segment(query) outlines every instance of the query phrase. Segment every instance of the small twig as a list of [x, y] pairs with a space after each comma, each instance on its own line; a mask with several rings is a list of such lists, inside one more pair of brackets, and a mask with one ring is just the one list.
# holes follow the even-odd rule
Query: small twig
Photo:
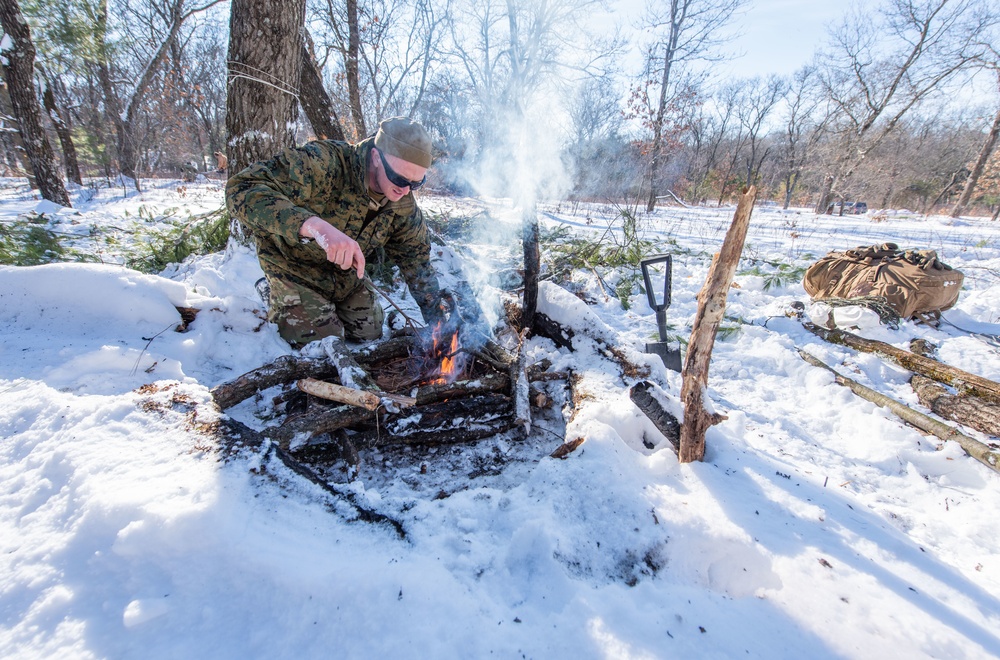
[[404, 319], [407, 325], [416, 330], [427, 326], [421, 324], [405, 313], [399, 305], [383, 291], [372, 283], [371, 285], [373, 289], [387, 300], [400, 314]]
[[142, 358], [150, 344], [158, 337], [171, 328], [176, 327], [176, 323], [173, 323], [151, 337], [148, 338], [144, 337], [142, 338], [147, 342], [141, 350], [139, 355], [129, 375], [132, 376], [136, 375]]

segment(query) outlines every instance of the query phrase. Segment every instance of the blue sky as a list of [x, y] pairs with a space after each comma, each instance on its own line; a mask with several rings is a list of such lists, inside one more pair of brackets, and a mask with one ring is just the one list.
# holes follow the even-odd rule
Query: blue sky
[[814, 53], [826, 37], [828, 27], [836, 22], [847, 13], [850, 3], [843, 0], [823, 3], [812, 0], [754, 0], [744, 14], [732, 22], [742, 31], [742, 35], [734, 41], [734, 49], [744, 54], [718, 66], [740, 77], [773, 73], [790, 74], [811, 60]]

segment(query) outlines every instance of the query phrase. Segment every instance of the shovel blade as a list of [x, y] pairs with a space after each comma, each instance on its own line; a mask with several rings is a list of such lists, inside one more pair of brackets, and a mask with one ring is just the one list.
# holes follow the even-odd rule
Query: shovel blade
[[659, 355], [665, 367], [678, 373], [682, 371], [681, 354], [679, 347], [671, 347], [668, 342], [654, 342], [652, 343], [647, 343], [645, 353]]

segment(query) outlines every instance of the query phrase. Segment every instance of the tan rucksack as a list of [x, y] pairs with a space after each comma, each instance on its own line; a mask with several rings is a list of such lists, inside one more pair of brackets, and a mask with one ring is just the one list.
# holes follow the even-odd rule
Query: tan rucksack
[[963, 274], [940, 261], [933, 250], [900, 250], [896, 244], [887, 243], [880, 245], [859, 247], [843, 252], [831, 252], [811, 266], [806, 272], [803, 282], [806, 291], [815, 301], [830, 298], [848, 299], [862, 297], [880, 297], [904, 319], [938, 316], [940, 312], [953, 306], [957, 301], [964, 278]]

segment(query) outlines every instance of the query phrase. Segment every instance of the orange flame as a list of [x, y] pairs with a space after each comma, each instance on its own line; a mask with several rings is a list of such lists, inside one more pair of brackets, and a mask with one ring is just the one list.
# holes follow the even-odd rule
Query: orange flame
[[441, 364], [437, 371], [438, 378], [433, 380], [431, 384], [445, 384], [453, 382], [459, 374], [459, 361], [457, 358], [457, 354], [460, 348], [460, 344], [457, 332], [453, 333], [451, 338], [449, 350], [445, 353], [441, 348], [441, 323], [438, 323], [434, 329], [432, 336], [433, 345], [432, 350], [432, 355], [437, 356], [443, 354]]

